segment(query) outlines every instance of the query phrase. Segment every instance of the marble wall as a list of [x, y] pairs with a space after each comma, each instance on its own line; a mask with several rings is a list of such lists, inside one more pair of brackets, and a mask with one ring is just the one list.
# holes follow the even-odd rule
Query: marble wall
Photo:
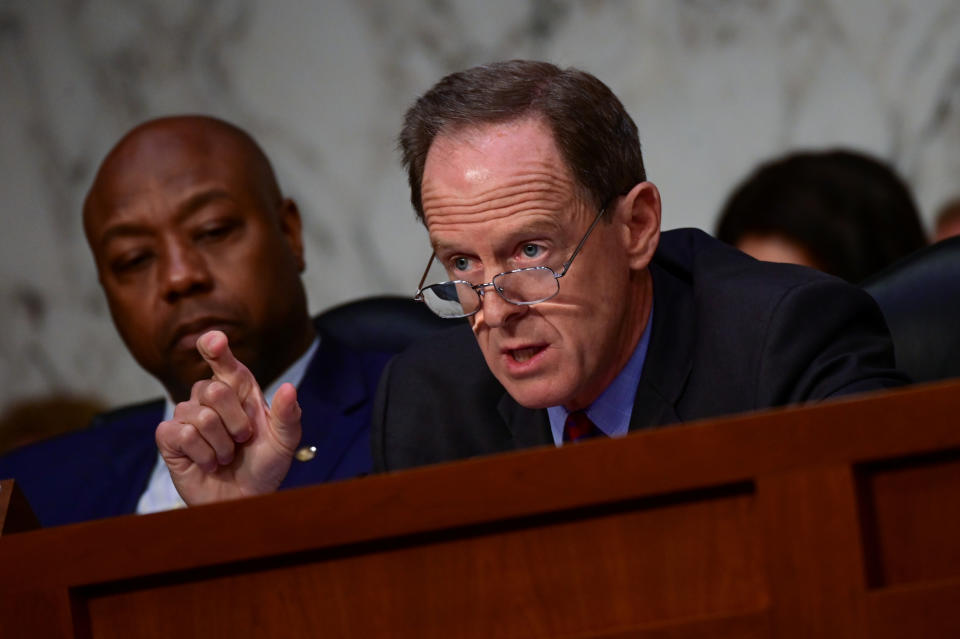
[[960, 3], [952, 0], [692, 0], [681, 1], [467, 0], [213, 0], [206, 2], [158, 0], [8, 0], [0, 5], [0, 188], [3, 222], [0, 249], [0, 404], [52, 392], [92, 394], [111, 404], [157, 395], [158, 386], [135, 365], [114, 333], [80, 227], [81, 199], [103, 154], [124, 131], [144, 119], [170, 113], [205, 112], [229, 119], [250, 130], [272, 157], [285, 191], [298, 200], [306, 217], [307, 286], [314, 311], [359, 296], [385, 292], [411, 293], [429, 252], [425, 234], [414, 220], [393, 143], [405, 107], [444, 73], [494, 59], [532, 56], [593, 71], [620, 95], [640, 127], [650, 178], [660, 186], [664, 202], [664, 227], [697, 226], [709, 229], [725, 194], [759, 160], [790, 149], [841, 145], [870, 151], [892, 161], [915, 188], [927, 222], [942, 201], [960, 191]]

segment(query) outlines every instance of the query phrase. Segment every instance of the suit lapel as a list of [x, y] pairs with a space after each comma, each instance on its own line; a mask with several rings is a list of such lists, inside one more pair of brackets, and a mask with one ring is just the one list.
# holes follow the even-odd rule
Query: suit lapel
[[695, 327], [694, 301], [690, 287], [675, 275], [654, 262], [649, 266], [653, 279], [654, 299], [653, 322], [649, 345], [631, 416], [630, 431], [682, 421], [676, 410], [676, 405], [684, 389], [692, 367]]
[[546, 410], [536, 410], [528, 409], [518, 404], [508, 393], [504, 392], [498, 405], [498, 411], [511, 432], [515, 448], [519, 449], [545, 445], [554, 443]]
[[102, 475], [103, 485], [101, 489], [92, 488], [87, 492], [99, 501], [91, 507], [90, 518], [134, 513], [157, 461], [157, 451], [154, 435], [157, 426], [163, 418], [164, 399], [127, 408], [102, 416], [92, 428], [110, 432], [110, 437], [94, 437], [110, 441], [109, 456], [105, 461], [110, 470]]
[[300, 447], [315, 447], [316, 455], [307, 461], [294, 460], [283, 487], [325, 481], [331, 478], [348, 448], [353, 444], [360, 433], [369, 431], [369, 425], [355, 423], [365, 419], [363, 411], [354, 411], [368, 398], [363, 376], [362, 362], [355, 356], [351, 356], [340, 343], [327, 336], [321, 336], [318, 349], [310, 363], [298, 388], [298, 401], [305, 417]]

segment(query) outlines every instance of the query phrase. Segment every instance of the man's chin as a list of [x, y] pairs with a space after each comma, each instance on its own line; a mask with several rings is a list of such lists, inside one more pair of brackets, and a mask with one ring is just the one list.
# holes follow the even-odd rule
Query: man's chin
[[570, 394], [556, 384], [551, 384], [549, 380], [526, 380], [519, 382], [515, 380], [506, 380], [500, 379], [501, 383], [513, 399], [522, 406], [529, 409], [541, 409], [564, 404]]
[[212, 371], [199, 354], [195, 356], [187, 356], [180, 358], [173, 362], [174, 366], [171, 375], [176, 381], [177, 386], [189, 389], [198, 381], [205, 379], [209, 379], [212, 375]]

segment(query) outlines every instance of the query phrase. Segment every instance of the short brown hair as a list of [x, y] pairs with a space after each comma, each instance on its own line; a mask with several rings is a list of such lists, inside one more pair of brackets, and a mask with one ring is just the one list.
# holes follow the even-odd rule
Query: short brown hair
[[628, 192], [635, 184], [646, 181], [637, 128], [619, 100], [607, 86], [591, 74], [573, 68], [561, 69], [551, 63], [523, 60], [513, 60], [474, 67], [446, 76], [416, 101], [406, 114], [399, 141], [403, 165], [408, 173], [412, 204], [421, 222], [424, 215], [421, 196], [421, 186], [427, 154], [435, 138], [469, 126], [506, 122], [532, 116], [543, 117], [577, 183], [597, 206], [604, 206], [614, 197]]

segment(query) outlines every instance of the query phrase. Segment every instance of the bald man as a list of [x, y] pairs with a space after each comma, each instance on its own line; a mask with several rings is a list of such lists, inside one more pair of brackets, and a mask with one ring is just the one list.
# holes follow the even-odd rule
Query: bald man
[[[227, 410], [304, 415], [302, 433], [298, 418], [273, 430], [237, 432], [215, 460], [219, 470], [213, 481], [227, 476], [233, 486], [244, 477], [233, 475], [235, 450], [271, 448], [288, 463], [276, 471], [286, 487], [351, 477], [371, 470], [369, 438], [370, 407], [381, 370], [392, 353], [354, 350], [319, 332], [308, 315], [306, 295], [299, 275], [305, 269], [300, 216], [295, 202], [282, 196], [268, 159], [250, 135], [229, 123], [203, 116], [180, 116], [147, 121], [126, 134], [104, 159], [83, 205], [83, 225], [116, 328], [135, 360], [161, 383], [167, 397], [100, 415], [89, 429], [14, 452], [0, 460], [0, 477], [17, 479], [44, 526], [135, 512], [153, 512], [183, 505], [154, 444], [154, 431], [161, 421], [197, 423], [197, 437], [211, 416], [201, 405], [225, 394], [226, 384], [212, 377], [208, 359], [223, 369], [242, 361], [261, 389], [255, 405], [231, 405]], [[196, 340], [211, 329], [228, 338], [232, 351], [229, 361], [220, 356], [216, 342], [201, 355]], [[176, 443], [191, 452], [196, 443], [187, 432]], [[179, 450], [167, 450], [168, 462], [175, 463]]]

